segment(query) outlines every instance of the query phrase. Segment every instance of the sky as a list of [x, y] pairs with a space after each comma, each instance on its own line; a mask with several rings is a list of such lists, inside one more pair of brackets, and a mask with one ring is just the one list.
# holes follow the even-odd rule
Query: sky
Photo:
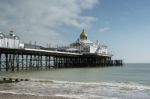
[[79, 36], [83, 28], [88, 34], [88, 39], [94, 42], [97, 40], [102, 44], [106, 44], [110, 52], [114, 54], [113, 59], [123, 59], [127, 63], [150, 63], [150, 47], [149, 45], [150, 41], [149, 36], [150, 38], [150, 0], [0, 0], [0, 31], [7, 33], [12, 30], [20, 37], [22, 42], [26, 42], [27, 43], [31, 41], [34, 43], [35, 42], [40, 45], [47, 46], [45, 45], [49, 44], [53, 46], [66, 45], [75, 41]]

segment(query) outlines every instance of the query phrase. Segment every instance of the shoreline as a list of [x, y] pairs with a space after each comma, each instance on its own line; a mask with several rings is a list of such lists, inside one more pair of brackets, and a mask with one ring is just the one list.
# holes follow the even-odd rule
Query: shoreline
[[0, 93], [0, 99], [78, 99], [76, 98], [71, 98], [59, 96], [46, 96], [42, 95], [44, 96], [40, 95], [42, 96], [37, 95], [27, 94], [20, 94], [6, 93]]

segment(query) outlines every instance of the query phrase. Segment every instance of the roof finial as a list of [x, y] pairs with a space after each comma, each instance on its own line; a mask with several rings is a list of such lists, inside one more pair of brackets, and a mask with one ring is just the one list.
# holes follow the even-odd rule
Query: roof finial
[[11, 30], [10, 29], [10, 33], [13, 33], [15, 31]]
[[84, 34], [84, 27], [82, 31]]

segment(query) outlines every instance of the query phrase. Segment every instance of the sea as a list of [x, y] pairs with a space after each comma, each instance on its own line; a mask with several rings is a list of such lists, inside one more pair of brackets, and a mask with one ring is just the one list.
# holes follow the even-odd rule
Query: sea
[[59, 69], [39, 70], [37, 71], [33, 70], [29, 71], [9, 72], [0, 72], [0, 77], [10, 77], [27, 78], [31, 80], [27, 81], [23, 81], [16, 83], [6, 83], [0, 84], [0, 93], [24, 94], [36, 95], [45, 96], [58, 96], [70, 98], [85, 99], [150, 99], [150, 64], [145, 64], [142, 63], [138, 64], [125, 64], [122, 66], [107, 67], [85, 68], [71, 68]]

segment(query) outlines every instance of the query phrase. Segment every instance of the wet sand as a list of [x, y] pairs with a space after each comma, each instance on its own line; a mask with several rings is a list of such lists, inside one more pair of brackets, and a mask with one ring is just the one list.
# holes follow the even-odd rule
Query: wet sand
[[75, 98], [69, 98], [58, 96], [42, 96], [30, 95], [22, 94], [18, 94], [4, 93], [0, 93], [0, 99], [77, 99]]

